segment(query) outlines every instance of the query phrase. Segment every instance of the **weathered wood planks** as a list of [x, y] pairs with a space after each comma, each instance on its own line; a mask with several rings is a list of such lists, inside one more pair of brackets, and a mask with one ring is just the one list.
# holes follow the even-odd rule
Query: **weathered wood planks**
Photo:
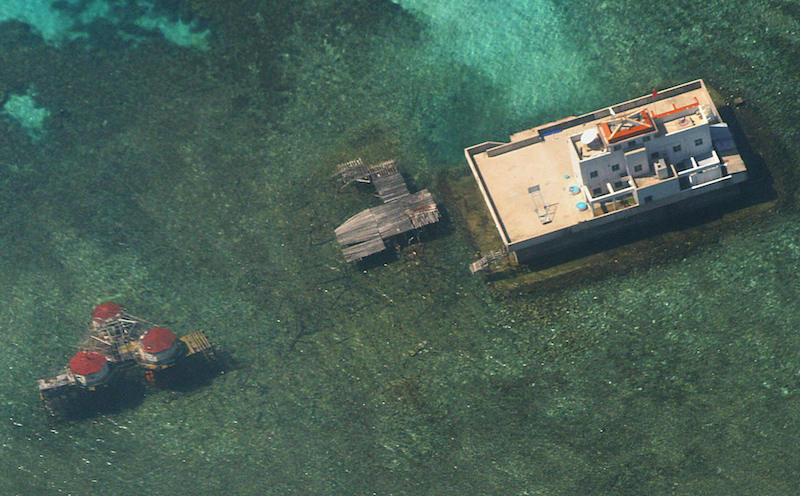
[[335, 229], [335, 234], [347, 262], [357, 261], [386, 249], [386, 241], [393, 237], [439, 221], [440, 215], [436, 204], [428, 189], [411, 194], [402, 176], [397, 170], [393, 160], [369, 166], [364, 166], [362, 160], [358, 159], [338, 166], [338, 172], [342, 177], [343, 182], [368, 178], [375, 185], [377, 193], [383, 199], [383, 205], [366, 209], [353, 216]]

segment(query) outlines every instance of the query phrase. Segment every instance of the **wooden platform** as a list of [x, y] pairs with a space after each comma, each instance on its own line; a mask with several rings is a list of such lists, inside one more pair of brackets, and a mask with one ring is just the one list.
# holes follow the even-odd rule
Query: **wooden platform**
[[187, 350], [186, 357], [199, 353], [204, 353], [208, 358], [213, 358], [213, 348], [205, 335], [202, 331], [196, 331], [196, 332], [186, 335], [179, 339], [187, 345]]
[[342, 251], [346, 261], [351, 262], [360, 260], [368, 256], [382, 251], [386, 249], [386, 246], [382, 238], [378, 236], [363, 242], [348, 246], [343, 246]]
[[353, 216], [335, 230], [336, 237], [348, 262], [356, 261], [386, 249], [385, 241], [393, 237], [438, 221], [439, 217], [438, 209], [429, 191], [423, 190], [413, 194], [409, 194], [385, 204], [367, 209]]
[[369, 170], [360, 157], [356, 159], [337, 165], [337, 174], [340, 176], [343, 183], [347, 184], [353, 181], [366, 179], [369, 175]]
[[39, 393], [42, 400], [45, 400], [66, 394], [72, 388], [77, 388], [78, 384], [77, 380], [72, 372], [68, 371], [51, 378], [37, 380]]
[[355, 180], [370, 182], [375, 186], [378, 195], [385, 204], [361, 211], [335, 229], [335, 234], [347, 262], [354, 262], [386, 249], [386, 241], [393, 237], [439, 221], [440, 215], [437, 206], [428, 190], [424, 190], [411, 194], [402, 176], [397, 169], [393, 160], [383, 162], [366, 167], [361, 160], [357, 159], [340, 165], [338, 171], [345, 183]]
[[388, 176], [374, 178], [372, 182], [376, 189], [377, 193], [384, 202], [390, 202], [409, 195], [409, 191], [400, 173], [396, 173]]

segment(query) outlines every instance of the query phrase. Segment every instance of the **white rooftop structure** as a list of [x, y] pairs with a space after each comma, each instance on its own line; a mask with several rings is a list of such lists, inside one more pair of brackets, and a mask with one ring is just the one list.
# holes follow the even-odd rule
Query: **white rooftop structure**
[[[577, 117], [572, 117], [513, 134], [509, 143], [487, 142], [465, 149], [465, 155], [506, 248], [519, 259], [531, 258], [572, 242], [578, 242], [649, 217], [646, 213], [671, 204], [690, 205], [689, 199], [736, 185], [747, 179], [746, 169], [726, 125], [722, 122], [703, 81], [697, 80]], [[616, 224], [625, 218], [628, 222]]]

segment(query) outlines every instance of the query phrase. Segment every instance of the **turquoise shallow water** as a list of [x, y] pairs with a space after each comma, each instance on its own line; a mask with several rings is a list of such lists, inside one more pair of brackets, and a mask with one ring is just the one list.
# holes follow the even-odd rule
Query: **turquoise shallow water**
[[[0, 89], [5, 97], [29, 95], [49, 113], [34, 131], [6, 112], [0, 137], [0, 219], [1, 347], [0, 494], [21, 494], [196, 494], [795, 494], [800, 484], [796, 448], [800, 434], [800, 340], [797, 336], [800, 252], [797, 222], [798, 125], [797, 54], [800, 4], [793, 2], [675, 2], [657, 7], [638, 2], [475, 2], [469, 1], [253, 2], [158, 2], [159, 16], [208, 29], [206, 50], [180, 45], [135, 25], [143, 2], [112, 2], [118, 19], [74, 24], [61, 12], [57, 20], [87, 35], [45, 42], [29, 16], [0, 24]], [[747, 103], [738, 114], [774, 182], [779, 208], [754, 221], [716, 228], [711, 241], [650, 264], [557, 289], [501, 294], [466, 270], [475, 253], [456, 220], [416, 249], [366, 268], [346, 267], [332, 239], [332, 228], [373, 201], [365, 190], [341, 189], [330, 177], [335, 163], [361, 155], [368, 159], [395, 157], [415, 187], [431, 187], [464, 173], [463, 147], [568, 115], [584, 112], [701, 76], [725, 96], [742, 96]], [[34, 379], [54, 372], [73, 354], [93, 305], [109, 299], [180, 334], [203, 329], [229, 359], [225, 373], [186, 391], [129, 386], [122, 402], [88, 418], [56, 421], [39, 411]], [[68, 2], [74, 14], [102, 11], [100, 2]], [[422, 341], [426, 351], [408, 355]]]

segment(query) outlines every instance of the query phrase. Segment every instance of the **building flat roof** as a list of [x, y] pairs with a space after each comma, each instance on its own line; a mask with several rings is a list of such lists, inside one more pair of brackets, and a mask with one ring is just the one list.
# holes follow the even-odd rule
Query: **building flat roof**
[[[505, 244], [509, 245], [551, 233], [594, 218], [591, 208], [581, 212], [575, 205], [585, 200], [583, 194], [572, 194], [570, 186], [581, 186], [580, 179], [573, 176], [569, 147], [571, 136], [620, 116], [643, 110], [656, 117], [668, 115], [690, 106], [707, 105], [721, 122], [710, 95], [701, 79], [649, 95], [580, 116], [564, 119], [513, 134], [509, 143], [486, 143], [468, 148], [466, 154], [483, 195]], [[542, 203], [547, 206], [547, 216], [542, 218]], [[539, 194], [529, 192], [537, 185]]]

